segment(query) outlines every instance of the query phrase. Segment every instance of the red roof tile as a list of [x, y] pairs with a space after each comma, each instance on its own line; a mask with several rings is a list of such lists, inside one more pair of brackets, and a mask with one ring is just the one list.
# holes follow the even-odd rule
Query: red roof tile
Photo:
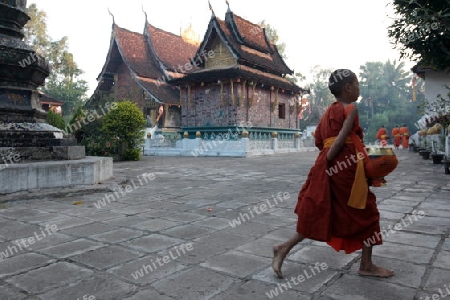
[[151, 78], [159, 78], [163, 77], [163, 73], [152, 56], [146, 43], [145, 37], [141, 34], [124, 29], [114, 25], [116, 40], [119, 47], [119, 50], [125, 62], [134, 72], [140, 76]]
[[182, 37], [155, 27], [148, 23], [147, 22], [145, 34], [149, 36], [153, 47], [156, 54], [166, 67], [173, 71], [184, 73], [183, 70], [185, 70], [184, 66], [186, 63], [190, 63], [190, 59], [193, 58], [199, 46], [191, 44], [185, 41]]
[[169, 84], [164, 82], [160, 82], [154, 79], [142, 77], [137, 77], [138, 83], [142, 85], [148, 92], [161, 101], [167, 104], [171, 104], [180, 105], [180, 93], [178, 88]]
[[230, 25], [236, 28], [237, 32], [237, 35], [243, 39], [243, 43], [249, 47], [256, 49], [260, 51], [268, 53], [272, 53], [273, 49], [270, 44], [267, 40], [265, 34], [265, 30], [258, 25], [251, 22], [241, 17], [236, 15], [231, 12], [227, 12], [226, 21], [231, 23]]
[[[239, 58], [240, 63], [243, 63], [252, 67], [258, 67], [262, 69], [266, 69], [271, 72], [279, 75], [284, 74], [291, 74], [292, 72], [287, 66], [282, 58], [274, 48], [271, 52], [262, 51], [254, 47], [249, 41], [251, 37], [247, 33], [248, 39], [246, 44], [241, 44], [238, 39], [240, 39], [230, 27], [230, 23], [217, 18], [213, 18], [208, 28], [215, 27], [213, 23], [216, 23], [219, 28], [225, 35], [228, 42]], [[203, 41], [202, 46], [207, 44], [207, 41]], [[206, 38], [212, 37], [210, 36]]]

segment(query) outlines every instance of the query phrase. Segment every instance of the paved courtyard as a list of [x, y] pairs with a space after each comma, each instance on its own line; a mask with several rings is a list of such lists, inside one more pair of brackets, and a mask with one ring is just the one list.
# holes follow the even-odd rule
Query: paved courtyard
[[90, 188], [78, 188], [26, 193], [0, 198], [0, 201], [11, 200], [0, 205], [0, 299], [43, 299], [47, 300], [84, 299], [168, 300], [173, 299], [310, 299], [389, 300], [450, 299], [450, 201], [450, 175], [445, 175], [443, 167], [424, 160], [416, 153], [398, 150], [399, 166], [388, 178], [388, 186], [373, 189], [378, 199], [385, 241], [383, 245], [374, 248], [374, 263], [394, 269], [397, 276], [388, 279], [364, 278], [357, 275], [360, 252], [349, 255], [336, 252], [322, 242], [305, 241], [295, 248], [284, 264], [285, 279], [276, 279], [271, 270], [272, 246], [293, 235], [297, 218], [293, 211], [299, 190], [317, 154], [312, 152], [245, 158], [145, 157], [139, 162], [114, 163], [115, 180]]

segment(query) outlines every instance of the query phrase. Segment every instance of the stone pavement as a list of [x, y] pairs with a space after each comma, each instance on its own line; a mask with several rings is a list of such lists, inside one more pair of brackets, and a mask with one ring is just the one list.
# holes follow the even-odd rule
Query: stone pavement
[[[312, 152], [245, 158], [146, 157], [140, 162], [115, 163], [114, 170], [117, 180], [93, 187], [31, 192], [0, 198], [0, 201], [11, 200], [0, 205], [0, 299], [56, 299], [124, 299], [128, 300], [169, 299], [334, 299], [406, 299], [450, 299], [450, 260], [450, 175], [445, 175], [442, 165], [433, 165], [430, 160], [424, 160], [416, 153], [399, 150], [397, 154], [400, 161], [398, 168], [389, 176], [387, 186], [373, 189], [378, 199], [385, 239], [384, 244], [374, 248], [374, 263], [395, 269], [396, 276], [388, 279], [364, 278], [357, 275], [360, 252], [349, 255], [336, 252], [322, 242], [305, 241], [295, 247], [283, 266], [284, 280], [275, 278], [271, 269], [272, 246], [293, 235], [297, 218], [293, 211], [299, 190], [317, 154]], [[113, 192], [119, 185], [123, 190]]]

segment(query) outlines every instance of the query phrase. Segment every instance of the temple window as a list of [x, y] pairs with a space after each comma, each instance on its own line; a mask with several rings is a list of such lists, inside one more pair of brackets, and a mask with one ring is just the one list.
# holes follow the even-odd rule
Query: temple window
[[279, 119], [285, 119], [286, 113], [286, 107], [285, 103], [280, 103], [278, 106], [278, 113]]

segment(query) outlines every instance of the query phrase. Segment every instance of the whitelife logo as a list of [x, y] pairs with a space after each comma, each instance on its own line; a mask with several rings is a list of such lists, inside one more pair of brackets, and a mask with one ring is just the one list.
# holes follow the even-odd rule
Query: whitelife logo
[[0, 252], [0, 262], [20, 252], [25, 250], [32, 245], [48, 236], [50, 236], [57, 231], [58, 231], [57, 225], [53, 224], [54, 225], [50, 225], [46, 224], [45, 229], [41, 229], [40, 234], [38, 232], [34, 232], [34, 235], [25, 239], [25, 238], [19, 239], [21, 240], [16, 243], [16, 246], [8, 246], [6, 250]]
[[175, 260], [188, 252], [193, 250], [193, 246], [192, 243], [182, 244], [179, 246], [175, 246], [173, 249], [169, 250], [169, 254], [162, 257], [158, 257], [155, 262], [152, 258], [150, 264], [146, 265], [145, 264], [138, 270], [131, 274], [134, 279], [137, 280], [142, 277], [152, 272], [157, 270], [159, 267], [163, 267], [164, 265], [169, 263], [173, 260]]
[[121, 196], [125, 196], [128, 193], [130, 193], [135, 190], [143, 186], [145, 181], [145, 184], [155, 179], [155, 174], [153, 173], [145, 173], [138, 176], [137, 175], [138, 182], [139, 180], [139, 185], [136, 185], [135, 180], [131, 180], [132, 185], [127, 185], [124, 189], [120, 187], [115, 191], [113, 193], [105, 194], [105, 196], [100, 200], [94, 203], [94, 206], [98, 209], [99, 209], [105, 206], [110, 203], [118, 200]]
[[278, 191], [276, 199], [274, 195], [272, 195], [273, 204], [269, 199], [265, 199], [264, 203], [257, 205], [248, 208], [250, 215], [246, 213], [240, 213], [238, 218], [234, 219], [231, 221], [229, 221], [230, 226], [233, 228], [246, 222], [247, 221], [249, 221], [255, 217], [255, 212], [257, 216], [258, 215], [265, 212], [268, 209], [272, 208], [279, 204], [278, 201], [283, 202], [283, 200], [286, 200], [290, 198], [290, 194], [287, 192], [283, 193]]

